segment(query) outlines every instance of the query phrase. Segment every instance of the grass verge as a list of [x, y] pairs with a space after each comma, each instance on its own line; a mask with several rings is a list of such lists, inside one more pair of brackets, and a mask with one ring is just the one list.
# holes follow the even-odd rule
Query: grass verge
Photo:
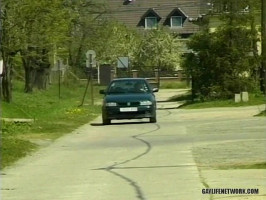
[[[189, 93], [187, 94], [174, 96], [167, 101], [187, 101], [180, 107], [187, 109], [201, 109], [205, 108], [222, 107], [233, 107], [250, 106], [261, 105], [266, 103], [263, 95], [251, 94], [249, 94], [249, 100], [250, 101], [246, 102], [235, 103], [234, 100], [220, 100], [208, 101], [202, 102], [198, 100], [191, 101], [191, 94]], [[261, 116], [265, 115], [265, 112], [263, 112], [259, 115]]]
[[262, 117], [266, 117], [266, 109], [257, 115], [254, 116]]
[[13, 163], [19, 159], [20, 158], [25, 156], [30, 152], [31, 152], [37, 148], [37, 145], [29, 141], [15, 138], [7, 137], [3, 137], [1, 143], [2, 141], [1, 154], [2, 154], [1, 159], [1, 168], [3, 168]]
[[189, 88], [186, 81], [165, 81], [161, 80], [160, 85], [160, 89], [184, 89]]
[[264, 163], [248, 164], [236, 165], [220, 166], [218, 169], [226, 170], [231, 169], [266, 169], [266, 162], [262, 162]]
[[[33, 141], [38, 140], [54, 140], [63, 135], [69, 133], [82, 125], [87, 123], [97, 117], [100, 113], [100, 105], [90, 106], [89, 90], [88, 92], [83, 106], [79, 107], [81, 101], [85, 90], [85, 83], [77, 83], [70, 86], [68, 85], [62, 85], [60, 99], [58, 93], [58, 87], [55, 85], [50, 86], [49, 90], [43, 91], [36, 91], [31, 94], [25, 94], [23, 91], [23, 82], [14, 82], [13, 101], [12, 103], [2, 103], [2, 118], [19, 118], [34, 119], [34, 123], [2, 122], [2, 145], [1, 152], [2, 156], [1, 165], [1, 169], [13, 163], [30, 152], [36, 150], [39, 146]], [[98, 92], [102, 87], [96, 85], [94, 89], [95, 97], [95, 102], [100, 101], [101, 97]]]

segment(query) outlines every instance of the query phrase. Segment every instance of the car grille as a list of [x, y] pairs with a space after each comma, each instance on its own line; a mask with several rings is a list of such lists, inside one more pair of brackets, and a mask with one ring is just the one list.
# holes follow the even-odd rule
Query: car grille
[[139, 106], [140, 104], [140, 102], [118, 102], [118, 106], [129, 107], [135, 106]]

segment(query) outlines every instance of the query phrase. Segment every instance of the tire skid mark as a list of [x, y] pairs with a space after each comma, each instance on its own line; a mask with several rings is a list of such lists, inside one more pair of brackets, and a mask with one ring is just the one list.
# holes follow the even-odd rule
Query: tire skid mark
[[140, 200], [146, 200], [146, 199], [143, 192], [142, 191], [141, 187], [134, 181], [131, 179], [118, 173], [114, 171], [111, 170], [113, 169], [106, 169], [106, 171], [124, 180], [130, 184], [134, 189], [137, 195], [137, 198]]
[[162, 105], [161, 108], [157, 108], [157, 110], [165, 111], [167, 113], [164, 115], [160, 117], [166, 117], [172, 114], [172, 113], [169, 108], [164, 108], [164, 105]]
[[104, 170], [122, 179], [130, 184], [134, 189], [137, 195], [136, 197], [140, 200], [146, 200], [146, 199], [142, 190], [140, 186], [136, 182], [129, 178], [117, 172], [113, 171], [114, 170], [116, 169], [119, 170], [119, 168], [116, 168], [117, 166], [128, 163], [134, 160], [136, 160], [146, 155], [150, 152], [152, 148], [151, 144], [143, 139], [139, 138], [141, 136], [154, 132], [158, 131], [161, 127], [157, 124], [153, 124], [157, 127], [155, 129], [150, 131], [146, 132], [136, 135], [130, 137], [141, 142], [145, 144], [146, 148], [146, 150], [138, 155], [130, 159], [117, 163], [114, 164], [105, 168], [101, 168], [95, 169], [93, 170]]
[[156, 131], [160, 129], [160, 125], [156, 124], [155, 123], [156, 128], [154, 130], [146, 132], [136, 135], [131, 136], [131, 138], [132, 138], [139, 141], [143, 143], [147, 146], [146, 150], [142, 153], [130, 159], [117, 163], [116, 163], [113, 165], [109, 166], [109, 168], [113, 168], [113, 169], [117, 166], [128, 163], [134, 160], [136, 160], [145, 155], [149, 153], [152, 147], [151, 148], [151, 144], [143, 139], [139, 138], [139, 137]]
[[132, 138], [139, 141], [143, 143], [147, 146], [146, 150], [142, 153], [132, 158], [122, 162], [118, 163], [116, 163], [116, 164], [112, 166], [115, 167], [119, 165], [125, 164], [131, 161], [136, 160], [145, 155], [149, 153], [152, 147], [151, 148], [151, 144], [143, 139], [139, 138], [138, 137], [154, 132], [160, 129], [160, 126], [158, 124], [154, 124], [156, 125], [156, 129], [136, 135], [130, 137]]

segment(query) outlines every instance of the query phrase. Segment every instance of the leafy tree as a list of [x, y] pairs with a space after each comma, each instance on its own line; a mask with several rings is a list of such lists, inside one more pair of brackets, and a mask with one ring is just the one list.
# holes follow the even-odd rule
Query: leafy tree
[[[2, 91], [1, 91], [3, 95], [3, 99], [8, 102], [12, 101], [12, 97], [11, 88], [12, 88], [11, 81], [12, 59], [12, 57], [16, 54], [18, 50], [18, 46], [16, 42], [18, 40], [14, 39], [18, 36], [18, 31], [16, 28], [16, 24], [9, 22], [12, 21], [12, 12], [8, 12], [11, 11], [9, 10], [16, 7], [18, 3], [14, 1], [15, 2], [7, 2], [3, 1], [1, 6], [1, 46], [0, 44], [1, 57], [3, 60], [4, 67], [4, 71], [2, 83]], [[10, 34], [13, 30], [14, 34]]]
[[48, 75], [49, 77], [51, 63], [54, 56], [62, 51], [66, 52], [68, 50], [71, 64], [75, 66], [82, 60], [81, 56], [89, 39], [93, 33], [93, 27], [95, 19], [95, 14], [100, 13], [100, 7], [96, 0], [83, 0], [79, 1], [67, 0], [55, 0], [51, 1], [43, 0], [36, 1], [28, 0], [17, 0], [11, 1], [3, 0], [1, 12], [1, 23], [3, 26], [1, 33], [1, 57], [4, 59], [5, 73], [3, 80], [3, 96], [6, 101], [11, 101], [11, 72], [14, 65], [14, 57], [21, 58], [25, 73], [25, 92], [32, 92], [33, 88], [45, 89]]
[[[207, 29], [195, 35], [188, 44], [189, 48], [194, 52], [187, 55], [184, 61], [184, 67], [192, 77], [194, 82], [192, 87], [193, 96], [198, 95], [203, 99], [214, 98], [230, 98], [234, 93], [238, 93], [242, 91], [251, 90], [256, 86], [255, 82], [254, 72], [258, 67], [259, 61], [256, 56], [249, 56], [250, 52], [256, 53], [252, 43], [257, 42], [256, 35], [256, 30], [250, 28], [252, 22], [247, 14], [232, 12], [228, 12], [221, 16], [222, 24], [218, 27], [216, 31], [212, 33]], [[235, 11], [234, 7], [230, 7], [232, 11]]]
[[[262, 1], [260, 0], [244, 0], [240, 1], [236, 0], [213, 0], [212, 3], [212, 12], [217, 13], [219, 13], [223, 19], [227, 18], [227, 20], [237, 19], [237, 18], [241, 25], [241, 20], [248, 21], [249, 23], [250, 24], [246, 26], [249, 26], [252, 31], [251, 37], [252, 37], [252, 50], [254, 58], [258, 64], [260, 57], [258, 53], [258, 49], [257, 45], [258, 39], [259, 37], [257, 32], [258, 30], [260, 31], [259, 27], [261, 23], [261, 12], [262, 4], [261, 6]], [[264, 72], [263, 67], [262, 65], [258, 65], [258, 67], [254, 73], [256, 73], [260, 82], [260, 90], [264, 92]]]
[[68, 39], [66, 43], [66, 48], [68, 52], [69, 56], [69, 61], [70, 65], [75, 71], [81, 69], [85, 62], [84, 60], [84, 56], [87, 50], [96, 48], [90, 44], [95, 43], [94, 40], [98, 41], [97, 36], [98, 32], [97, 31], [103, 24], [99, 19], [100, 16], [106, 12], [105, 4], [101, 2], [94, 0], [85, 0], [77, 1], [69, 0], [65, 5], [67, 9], [71, 12], [71, 22], [68, 35]]
[[12, 60], [15, 55], [19, 54], [23, 62], [25, 73], [25, 92], [31, 92], [33, 87], [35, 84], [40, 88], [44, 88], [45, 84], [44, 83], [47, 77], [43, 75], [49, 73], [49, 53], [53, 48], [54, 44], [60, 43], [65, 36], [68, 25], [67, 21], [68, 17], [68, 14], [64, 8], [63, 4], [63, 0], [45, 1], [47, 0], [33, 1], [28, 0], [14, 1], [8, 1], [4, 0], [2, 3], [2, 8], [1, 13], [3, 17], [1, 19], [3, 25], [1, 47], [2, 56], [5, 64], [5, 72], [6, 81], [3, 81], [3, 93], [4, 99], [7, 101], [11, 101], [11, 79], [10, 74], [12, 66]]
[[141, 42], [137, 50], [135, 58], [135, 62], [134, 64], [136, 68], [143, 69], [151, 67], [156, 67], [162, 70], [168, 70], [173, 69], [178, 66], [180, 59], [180, 50], [181, 44], [178, 36], [161, 27], [157, 29], [151, 30], [143, 35]]
[[69, 15], [64, 8], [62, 0], [48, 1], [43, 0], [41, 1], [34, 1], [24, 0], [22, 6], [16, 14], [20, 16], [20, 22], [19, 27], [21, 31], [21, 47], [20, 51], [22, 58], [25, 71], [25, 92], [31, 92], [35, 84], [39, 89], [45, 89], [46, 85], [45, 83], [50, 70], [49, 53], [52, 53], [54, 45], [60, 46], [62, 40], [66, 39], [66, 32], [68, 29], [68, 23], [67, 19]]
[[156, 30], [151, 30], [144, 33], [133, 30], [129, 28], [124, 25], [115, 21], [105, 20], [106, 25], [99, 29], [97, 33], [98, 38], [93, 39], [94, 43], [90, 44], [94, 46], [97, 53], [98, 60], [102, 63], [106, 63], [115, 65], [117, 61], [117, 57], [124, 56], [128, 56], [130, 59], [132, 68], [144, 71], [150, 71], [153, 67], [160, 68], [163, 70], [167, 70], [174, 69], [180, 62], [180, 50], [181, 44], [179, 39], [177, 35], [174, 35], [165, 29], [164, 28], [160, 28]]
[[221, 13], [219, 14], [226, 12], [228, 13], [232, 11], [239, 12], [249, 12], [250, 10], [254, 10], [258, 11], [261, 10], [261, 0], [240, 0], [242, 1], [236, 0], [213, 0], [211, 1], [213, 12], [217, 13]]
[[111, 64], [115, 65], [118, 57], [128, 56], [131, 60], [135, 60], [135, 52], [139, 45], [140, 41], [140, 36], [136, 31], [129, 28], [124, 25], [114, 21], [106, 20], [108, 21], [104, 21], [104, 25], [100, 27], [97, 31], [96, 37], [90, 45], [94, 46], [97, 53], [98, 60], [103, 64]]

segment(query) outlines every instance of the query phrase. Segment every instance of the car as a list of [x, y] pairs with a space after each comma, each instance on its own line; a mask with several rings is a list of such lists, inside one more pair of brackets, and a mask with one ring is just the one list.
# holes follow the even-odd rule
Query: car
[[109, 85], [106, 90], [100, 90], [100, 94], [105, 94], [103, 101], [102, 110], [102, 121], [104, 125], [111, 124], [111, 120], [130, 119], [136, 119], [149, 118], [149, 122], [153, 123], [157, 123], [156, 112], [156, 101], [155, 97], [154, 92], [158, 92], [158, 88], [152, 88], [146, 79], [142, 78], [122, 78], [118, 79], [114, 79]]

